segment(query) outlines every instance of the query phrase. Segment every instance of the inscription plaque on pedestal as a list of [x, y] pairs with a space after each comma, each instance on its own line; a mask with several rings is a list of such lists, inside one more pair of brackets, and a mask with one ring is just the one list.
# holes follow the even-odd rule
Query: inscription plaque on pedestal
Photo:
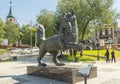
[[79, 69], [78, 72], [77, 76], [85, 77], [84, 78], [84, 80], [85, 84], [87, 84], [87, 77], [89, 77], [92, 69], [92, 67], [94, 63], [94, 62], [90, 64], [82, 64]]

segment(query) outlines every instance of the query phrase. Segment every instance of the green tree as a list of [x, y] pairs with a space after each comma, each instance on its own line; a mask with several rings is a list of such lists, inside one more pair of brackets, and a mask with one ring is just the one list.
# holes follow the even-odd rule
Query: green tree
[[5, 33], [5, 38], [8, 39], [8, 44], [16, 44], [16, 43], [18, 40], [20, 34], [19, 29], [19, 25], [8, 21], [5, 23], [5, 29], [4, 27]]
[[32, 40], [32, 46], [35, 46], [36, 35], [35, 37], [37, 30], [35, 27], [29, 28], [31, 27], [27, 25], [23, 25], [20, 29], [21, 34], [20, 39], [22, 43], [23, 44], [27, 45], [31, 45], [31, 38]]
[[44, 10], [41, 10], [39, 15], [37, 17], [37, 22], [43, 25], [45, 29], [45, 34], [47, 38], [53, 35], [54, 33], [55, 25], [55, 21], [54, 17], [55, 19], [54, 12], [52, 11], [50, 11], [46, 9], [42, 9]]
[[4, 38], [4, 32], [5, 34], [4, 30], [4, 26], [5, 26], [4, 22], [0, 19], [0, 43]]
[[79, 40], [83, 40], [85, 37], [88, 38], [87, 36], [92, 33], [91, 30], [92, 29], [96, 26], [97, 26], [97, 27], [101, 25], [101, 26], [107, 24], [111, 24], [111, 25], [115, 23], [115, 18], [112, 16], [115, 16], [115, 12], [112, 10], [113, 0], [59, 0], [57, 7], [57, 11], [56, 12], [57, 16], [59, 19], [57, 22], [57, 23], [60, 22], [61, 19], [58, 17], [62, 16], [63, 12], [67, 13], [70, 12], [71, 9], [74, 9], [77, 17], [79, 32]]
[[21, 35], [21, 39], [20, 37], [22, 44], [30, 45], [30, 31], [31, 31], [28, 25], [24, 25], [20, 28], [20, 32], [23, 33]]

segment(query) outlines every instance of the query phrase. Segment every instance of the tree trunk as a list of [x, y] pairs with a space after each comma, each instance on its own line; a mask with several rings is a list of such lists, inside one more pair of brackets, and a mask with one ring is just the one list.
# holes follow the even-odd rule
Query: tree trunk
[[92, 16], [86, 23], [83, 29], [83, 31], [81, 40], [85, 39], [84, 38], [84, 35], [87, 27], [89, 23], [92, 19]]

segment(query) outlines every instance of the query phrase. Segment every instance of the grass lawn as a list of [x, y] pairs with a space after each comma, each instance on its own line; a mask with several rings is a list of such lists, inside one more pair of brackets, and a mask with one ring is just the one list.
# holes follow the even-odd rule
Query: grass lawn
[[[97, 56], [98, 52], [98, 50], [83, 50], [83, 55], [84, 56], [80, 57], [80, 52], [77, 52], [77, 60], [80, 61], [97, 61], [97, 57], [96, 57], [88, 56], [86, 55], [96, 55]], [[69, 55], [68, 53], [68, 55], [64, 55], [63, 58], [64, 59], [66, 59], [68, 61], [74, 61], [74, 57]], [[99, 56], [104, 57], [104, 55], [106, 51], [107, 50], [99, 50], [99, 55]], [[119, 58], [120, 58], [120, 51], [116, 50], [114, 50], [115, 52], [116, 59]], [[109, 50], [110, 56], [110, 60], [111, 58], [111, 54], [112, 50]], [[106, 60], [104, 58], [100, 58], [100, 62], [102, 60]]]
[[0, 54], [2, 54], [9, 51], [8, 49], [0, 49]]
[[[97, 55], [98, 54], [98, 50], [84, 50], [83, 53], [84, 54]], [[116, 50], [114, 50], [116, 58], [120, 58], [120, 51]], [[104, 56], [106, 51], [107, 50], [99, 50], [99, 54], [100, 56]], [[111, 54], [112, 50], [109, 50], [110, 56], [111, 58]]]

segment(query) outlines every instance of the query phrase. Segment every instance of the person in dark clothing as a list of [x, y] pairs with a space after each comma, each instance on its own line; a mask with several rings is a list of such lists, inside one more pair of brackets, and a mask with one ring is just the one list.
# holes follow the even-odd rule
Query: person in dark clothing
[[72, 56], [72, 49], [69, 50], [70, 56]]
[[112, 50], [111, 55], [111, 61], [112, 63], [114, 59], [114, 63], [116, 63], [115, 54], [114, 50]]
[[106, 58], [106, 63], [110, 62], [109, 55], [109, 50], [107, 49], [105, 54]]

